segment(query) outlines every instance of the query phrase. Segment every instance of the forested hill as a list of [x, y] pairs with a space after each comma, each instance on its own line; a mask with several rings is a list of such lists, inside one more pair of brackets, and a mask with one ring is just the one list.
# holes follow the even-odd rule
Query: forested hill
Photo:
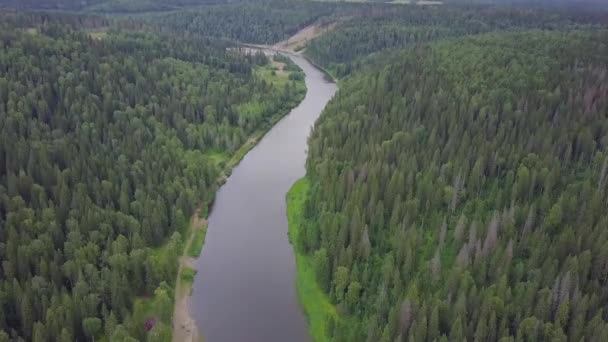
[[5, 6], [18, 9], [33, 10], [50, 10], [73, 11], [121, 12], [168, 11], [190, 6], [223, 3], [229, 2], [224, 0], [0, 0], [0, 7]]
[[587, 8], [578, 9], [573, 11], [563, 9], [554, 9], [523, 7], [476, 6], [445, 6], [432, 7], [418, 6], [384, 6], [380, 10], [370, 11], [365, 14], [340, 22], [335, 29], [313, 40], [308, 46], [305, 54], [332, 72], [334, 76], [341, 77], [348, 75], [362, 66], [379, 60], [373, 53], [410, 47], [442, 39], [448, 39], [468, 35], [507, 30], [515, 31], [524, 29], [567, 30], [595, 27], [606, 27], [608, 23], [608, 11], [597, 11]]
[[287, 0], [260, 0], [260, 1], [220, 6], [211, 6], [192, 11], [174, 13], [152, 17], [151, 21], [158, 24], [162, 27], [176, 32], [220, 38], [249, 43], [266, 44], [272, 44], [287, 38], [294, 34], [300, 29], [323, 17], [334, 14], [337, 5], [329, 3]]
[[534, 31], [525, 33], [489, 34], [409, 49], [385, 65], [349, 78], [319, 120], [309, 141], [307, 176], [309, 187], [304, 208], [305, 222], [296, 247], [312, 257], [317, 281], [340, 313], [325, 332], [338, 341], [608, 341], [608, 100], [608, 35], [607, 31], [565, 33]]
[[[0, 274], [0, 341], [15, 340], [42, 341], [131, 340], [167, 341], [172, 312], [172, 286], [176, 276], [177, 256], [182, 250], [182, 238], [196, 207], [208, 205], [216, 189], [216, 181], [223, 166], [218, 161], [234, 152], [256, 131], [268, 127], [278, 115], [286, 114], [302, 94], [287, 78], [280, 87], [271, 84], [254, 70], [269, 62], [263, 55], [243, 56], [226, 50], [226, 46], [209, 40], [159, 36], [154, 34], [111, 31], [91, 35], [53, 19], [38, 23], [3, 16], [0, 25]], [[34, 26], [20, 27], [24, 22]]]

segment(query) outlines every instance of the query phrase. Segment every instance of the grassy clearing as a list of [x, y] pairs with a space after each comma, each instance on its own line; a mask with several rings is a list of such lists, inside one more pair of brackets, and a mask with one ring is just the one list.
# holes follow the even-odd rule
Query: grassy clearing
[[[281, 62], [273, 61], [263, 66], [256, 66], [254, 71], [259, 78], [279, 89], [283, 88], [289, 83], [294, 81], [289, 78], [291, 74], [299, 72], [291, 69], [290, 67], [291, 66]], [[305, 90], [305, 85], [303, 79], [301, 80], [295, 80], [296, 89], [300, 90]], [[289, 61], [289, 65], [294, 62]]]
[[328, 323], [331, 318], [338, 320], [338, 314], [335, 307], [317, 283], [312, 261], [312, 257], [304, 254], [298, 247], [298, 241], [299, 235], [304, 224], [303, 212], [303, 208], [310, 184], [306, 178], [302, 178], [295, 183], [289, 191], [287, 195], [287, 204], [289, 228], [289, 236], [295, 250], [297, 269], [297, 277], [296, 281], [298, 297], [301, 304], [308, 319], [310, 333], [314, 341], [328, 341]]
[[229, 159], [229, 157], [225, 152], [213, 151], [211, 152], [205, 153], [205, 156], [209, 158], [215, 165], [219, 167], [223, 167], [224, 163]]
[[188, 256], [192, 257], [193, 258], [197, 258], [200, 254], [202, 250], [204, 244], [206, 232], [206, 225], [201, 228], [202, 229], [197, 229], [194, 233], [194, 237], [191, 244], [189, 245], [188, 252]]
[[283, 87], [289, 82], [288, 78], [288, 74], [281, 69], [279, 70], [276, 65], [270, 63], [263, 66], [256, 66], [255, 71], [256, 75], [260, 77], [261, 79], [274, 86], [279, 87]]
[[[263, 66], [256, 66], [255, 71], [256, 75], [261, 79], [279, 89], [283, 88], [289, 83], [293, 81], [289, 79], [289, 75], [295, 71], [286, 70], [284, 65], [281, 65], [277, 63], [270, 63]], [[296, 85], [298, 85], [304, 82], [296, 82]]]

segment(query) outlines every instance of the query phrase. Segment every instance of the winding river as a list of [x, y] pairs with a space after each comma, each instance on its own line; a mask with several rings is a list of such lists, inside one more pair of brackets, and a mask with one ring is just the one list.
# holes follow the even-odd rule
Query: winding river
[[298, 301], [295, 282], [296, 265], [293, 249], [288, 240], [285, 196], [291, 185], [305, 174], [307, 139], [312, 126], [326, 104], [333, 96], [337, 88], [335, 84], [326, 81], [323, 74], [301, 56], [290, 56], [306, 75], [307, 93], [303, 101], [269, 131], [254, 149], [247, 154], [218, 192], [210, 215], [205, 244], [201, 256], [196, 262], [198, 272], [193, 287], [193, 292], [190, 302], [190, 310], [205, 341], [211, 342], [264, 341], [309, 341], [307, 323]]

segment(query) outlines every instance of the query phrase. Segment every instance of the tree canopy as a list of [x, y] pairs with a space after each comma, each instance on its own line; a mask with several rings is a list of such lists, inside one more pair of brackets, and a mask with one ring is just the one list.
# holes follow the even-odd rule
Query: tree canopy
[[585, 341], [608, 340], [608, 230], [607, 180], [608, 160], [608, 32], [562, 32], [531, 31], [517, 33], [488, 34], [415, 47], [396, 54], [388, 63], [357, 73], [342, 83], [342, 88], [323, 113], [310, 139], [307, 172], [310, 188], [304, 209], [306, 224], [297, 242], [299, 248], [314, 257], [318, 283], [342, 313], [327, 332], [336, 341], [497, 341]]
[[396, 6], [378, 5], [368, 10], [362, 10], [356, 15], [339, 22], [335, 29], [311, 41], [308, 45], [305, 53], [319, 64], [328, 69], [337, 77], [343, 77], [362, 67], [371, 63], [389, 63], [380, 52], [401, 49], [439, 40], [497, 31], [515, 31], [529, 29], [556, 30], [568, 30], [595, 27], [605, 27], [608, 19], [605, 11], [593, 12], [587, 9], [573, 11], [561, 9], [550, 9], [523, 7], [473, 6], [439, 6], [435, 7], [415, 6]]
[[[53, 17], [29, 28], [19, 24], [33, 24], [33, 16], [26, 20], [3, 20], [0, 27], [0, 204], [0, 338], [51, 341], [91, 340], [103, 336], [112, 341], [122, 340], [128, 336], [143, 340], [146, 333], [142, 322], [132, 317], [135, 298], [161, 293], [171, 301], [173, 294], [170, 286], [175, 279], [183, 236], [190, 218], [199, 205], [209, 205], [217, 187], [216, 181], [223, 167], [213, 156], [219, 154], [231, 155], [257, 130], [268, 128], [276, 117], [287, 113], [301, 95], [301, 88], [286, 80], [281, 88], [271, 84], [254, 70], [270, 62], [263, 54], [247, 55], [227, 49], [225, 44], [209, 40], [159, 36], [155, 34], [111, 30], [98, 39]], [[159, 315], [158, 320], [170, 325], [170, 315]]]

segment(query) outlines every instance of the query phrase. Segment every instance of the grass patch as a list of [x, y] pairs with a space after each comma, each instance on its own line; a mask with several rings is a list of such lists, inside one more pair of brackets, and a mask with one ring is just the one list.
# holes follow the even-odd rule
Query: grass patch
[[205, 156], [211, 160], [215, 165], [221, 168], [224, 164], [229, 158], [226, 152], [214, 151], [210, 151], [212, 152], [205, 153]]
[[[297, 89], [305, 91], [306, 87], [303, 79], [294, 80], [290, 79], [290, 75], [296, 73], [301, 73], [301, 71], [297, 70], [290, 64], [294, 63], [289, 59], [289, 64], [277, 63], [272, 62], [267, 64], [263, 66], [256, 66], [254, 70], [255, 74], [261, 79], [279, 89], [284, 88], [288, 83], [293, 82], [295, 83]], [[282, 70], [278, 70], [277, 64], [281, 66]]]
[[337, 321], [338, 314], [334, 305], [330, 302], [328, 297], [322, 290], [317, 282], [311, 256], [305, 255], [297, 246], [300, 233], [304, 224], [303, 211], [304, 205], [310, 184], [306, 178], [302, 178], [295, 183], [289, 191], [287, 195], [287, 205], [289, 228], [289, 236], [295, 251], [297, 268], [297, 277], [296, 282], [298, 297], [301, 304], [307, 317], [311, 336], [314, 341], [328, 341], [328, 323], [331, 317]]
[[189, 257], [197, 258], [200, 254], [202, 250], [204, 244], [206, 232], [206, 226], [203, 227], [194, 231], [194, 237], [187, 253]]
[[284, 87], [289, 81], [287, 72], [286, 74], [278, 70], [271, 62], [263, 66], [255, 66], [255, 72], [258, 77], [268, 83], [276, 87]]

